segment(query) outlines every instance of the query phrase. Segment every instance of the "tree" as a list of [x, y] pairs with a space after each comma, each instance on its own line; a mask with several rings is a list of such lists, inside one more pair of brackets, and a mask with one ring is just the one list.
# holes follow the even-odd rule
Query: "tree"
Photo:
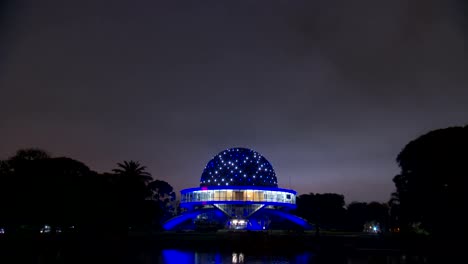
[[117, 163], [118, 168], [112, 170], [119, 178], [118, 182], [120, 191], [118, 200], [125, 205], [121, 208], [126, 211], [127, 218], [129, 227], [133, 227], [147, 225], [151, 219], [148, 219], [147, 208], [148, 208], [146, 199], [150, 197], [151, 195], [147, 187], [148, 182], [152, 180], [151, 174], [146, 171], [146, 167], [135, 161], [125, 161], [122, 163]]
[[127, 178], [140, 182], [145, 183], [145, 184], [152, 180], [151, 174], [146, 171], [146, 166], [141, 166], [139, 162], [137, 161], [129, 160], [131, 161], [125, 161], [122, 163], [117, 163], [118, 168], [112, 170], [115, 174], [121, 175]]
[[392, 211], [398, 212], [402, 231], [407, 231], [413, 226], [418, 226], [434, 235], [447, 235], [454, 232], [453, 227], [457, 226], [456, 234], [462, 232], [467, 234], [467, 228], [464, 223], [468, 220], [466, 214], [468, 207], [468, 199], [466, 195], [468, 179], [468, 126], [463, 127], [454, 127], [432, 131], [408, 143], [397, 157], [397, 162], [401, 169], [400, 173], [393, 178], [396, 188], [396, 192], [392, 197]]
[[152, 178], [150, 173], [146, 172], [146, 166], [141, 166], [139, 162], [137, 161], [129, 160], [131, 161], [125, 161], [122, 163], [117, 163], [118, 169], [113, 169], [113, 172], [130, 177], [136, 177], [143, 182], [147, 182], [151, 180]]
[[363, 230], [363, 227], [367, 220], [368, 222], [369, 220], [368, 209], [368, 204], [363, 202], [351, 202], [347, 207], [347, 228], [352, 231], [359, 232]]
[[66, 157], [57, 157], [48, 159], [41, 161], [41, 180], [40, 187], [38, 191], [43, 203], [42, 208], [47, 211], [50, 218], [47, 223], [56, 223], [57, 225], [74, 226], [79, 226], [86, 222], [92, 221], [89, 209], [92, 203], [97, 201], [95, 196], [89, 196], [95, 185], [97, 180], [97, 173], [93, 171], [82, 162]]
[[162, 219], [166, 219], [171, 217], [175, 215], [176, 211], [176, 207], [174, 203], [175, 201], [176, 195], [174, 191], [172, 186], [168, 183], [164, 181], [160, 180], [154, 180], [147, 185], [152, 194], [152, 200], [156, 202], [159, 212], [158, 218]]
[[302, 217], [315, 224], [317, 235], [321, 228], [335, 229], [336, 228], [342, 228], [344, 223], [343, 221], [345, 214], [344, 204], [345, 204], [343, 195], [333, 193], [315, 194], [312, 193], [308, 194], [300, 195], [297, 200], [297, 214]]
[[43, 197], [39, 195], [42, 185], [41, 178], [43, 170], [41, 171], [42, 163], [51, 157], [45, 151], [38, 149], [31, 148], [29, 149], [21, 149], [17, 151], [15, 155], [2, 162], [0, 171], [1, 175], [0, 192], [0, 206], [2, 210], [0, 217], [0, 221], [5, 225], [14, 229], [20, 224], [37, 224], [44, 215], [40, 211]]
[[152, 179], [145, 167], [134, 161], [118, 163], [117, 168], [111, 173], [96, 173], [81, 162], [67, 157], [51, 157], [45, 151], [37, 149], [18, 150], [15, 155], [6, 160], [0, 161], [0, 227], [6, 227], [8, 231], [18, 230], [19, 226], [24, 225], [38, 228], [46, 224], [55, 227], [65, 228], [73, 226], [80, 232], [89, 232], [93, 234], [109, 232], [113, 234], [127, 235], [129, 226], [150, 226], [155, 218], [162, 214], [160, 204], [164, 204], [167, 211], [175, 196], [173, 189], [169, 184], [163, 181], [153, 181], [150, 189], [147, 185]]
[[388, 203], [389, 207], [389, 225], [390, 229], [395, 231], [399, 231], [402, 224], [400, 220], [401, 214], [399, 193], [397, 192], [393, 192], [390, 199]]
[[155, 200], [160, 201], [158, 200], [167, 201], [174, 201], [175, 199], [175, 192], [173, 191], [173, 187], [168, 183], [164, 181], [160, 180], [154, 180], [148, 184], [148, 188], [151, 190], [152, 194], [152, 199]]
[[6, 175], [10, 173], [10, 167], [7, 161], [3, 160], [0, 160], [0, 177], [6, 176]]
[[41, 160], [50, 158], [50, 155], [45, 151], [41, 149], [35, 148], [28, 148], [26, 149], [22, 149], [18, 150], [14, 156], [9, 159], [9, 163], [13, 163], [16, 161], [28, 161]]
[[78, 161], [64, 157], [52, 158], [44, 151], [36, 149], [18, 150], [17, 154], [2, 163], [0, 200], [2, 211], [1, 219], [8, 226], [13, 229], [23, 224], [36, 226], [45, 225], [63, 226], [80, 225], [87, 215], [87, 205], [92, 204], [84, 199], [90, 192], [93, 182], [91, 176], [95, 174], [85, 165]]
[[389, 223], [389, 208], [388, 204], [384, 203], [374, 202], [370, 202], [367, 206], [367, 213], [368, 217], [366, 220], [371, 222], [375, 222], [378, 223], [381, 228], [382, 232], [383, 231], [387, 230]]
[[125, 161], [122, 163], [117, 163], [118, 168], [112, 170], [118, 177], [119, 175], [119, 180], [123, 187], [126, 191], [128, 199], [138, 201], [143, 200], [150, 196], [147, 187], [148, 182], [152, 180], [151, 174], [146, 171], [146, 166], [142, 166], [139, 162], [130, 160], [132, 161]]
[[380, 226], [382, 231], [387, 229], [389, 218], [389, 209], [388, 205], [384, 203], [374, 202], [367, 203], [361, 202], [351, 202], [347, 207], [347, 228], [352, 231], [358, 232], [363, 231], [364, 224], [371, 222], [376, 223]]

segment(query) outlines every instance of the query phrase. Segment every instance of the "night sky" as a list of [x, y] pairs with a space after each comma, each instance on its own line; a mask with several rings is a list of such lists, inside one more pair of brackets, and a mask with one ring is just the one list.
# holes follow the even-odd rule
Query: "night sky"
[[82, 161], [98, 172], [111, 171], [117, 162], [134, 159], [147, 166], [153, 177], [167, 181], [177, 189], [197, 186], [206, 163], [217, 153], [229, 147], [245, 147], [254, 149], [266, 157], [275, 169], [280, 187], [296, 189], [299, 193], [318, 192], [337, 192], [345, 195], [347, 201], [387, 201], [394, 188], [392, 178], [399, 171], [394, 159], [407, 142], [432, 129], [468, 124], [468, 107], [467, 10], [465, 1], [398, 0], [378, 1], [321, 0], [313, 1], [159, 1], [34, 0], [17, 1], [1, 4], [0, 23], [0, 159], [10, 156], [21, 147], [37, 147], [45, 149], [55, 156], [68, 156]]

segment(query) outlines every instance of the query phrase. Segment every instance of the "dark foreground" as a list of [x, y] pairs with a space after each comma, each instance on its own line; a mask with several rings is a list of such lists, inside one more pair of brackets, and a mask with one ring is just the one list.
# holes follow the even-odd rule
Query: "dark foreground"
[[446, 243], [442, 243], [423, 237], [382, 236], [372, 235], [348, 234], [328, 234], [317, 237], [313, 234], [279, 233], [272, 233], [223, 232], [219, 233], [158, 233], [150, 235], [146, 234], [131, 234], [127, 236], [103, 236], [70, 234], [11, 237], [4, 236], [0, 238], [0, 263], [134, 263], [451, 263], [450, 258], [464, 249], [457, 249]]

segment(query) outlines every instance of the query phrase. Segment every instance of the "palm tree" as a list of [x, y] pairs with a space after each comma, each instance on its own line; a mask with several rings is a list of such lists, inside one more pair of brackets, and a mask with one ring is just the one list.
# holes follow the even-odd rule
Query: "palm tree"
[[148, 190], [147, 185], [152, 179], [151, 174], [146, 171], [146, 166], [142, 166], [139, 162], [131, 160], [129, 161], [123, 161], [123, 163], [117, 163], [118, 168], [111, 170], [119, 177], [118, 180], [122, 189], [126, 194], [128, 199], [135, 201], [141, 201], [151, 196], [151, 192]]
[[125, 178], [146, 184], [152, 180], [151, 174], [150, 173], [146, 171], [146, 166], [141, 166], [139, 162], [137, 161], [129, 160], [131, 161], [125, 161], [122, 163], [117, 163], [118, 168], [111, 170], [115, 173]]
[[131, 161], [123, 161], [123, 163], [117, 163], [118, 168], [112, 170], [118, 177], [119, 194], [117, 199], [124, 203], [122, 208], [127, 215], [128, 226], [138, 226], [146, 222], [147, 218], [145, 215], [145, 208], [146, 200], [151, 197], [151, 193], [147, 186], [148, 182], [152, 180], [151, 174], [146, 171], [146, 167], [135, 161], [129, 160]]

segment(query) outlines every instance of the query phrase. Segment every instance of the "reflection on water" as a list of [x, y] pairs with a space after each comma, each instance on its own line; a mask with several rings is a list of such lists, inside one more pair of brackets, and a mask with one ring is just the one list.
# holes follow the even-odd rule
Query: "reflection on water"
[[183, 263], [192, 264], [200, 264], [211, 263], [215, 264], [226, 263], [283, 263], [285, 264], [290, 263], [312, 263], [311, 253], [303, 253], [290, 256], [258, 256], [252, 255], [248, 256], [241, 252], [232, 252], [231, 254], [218, 252], [212, 253], [190, 251], [167, 249], [161, 251], [161, 256], [160, 263], [169, 264], [179, 264]]
[[4, 264], [8, 260], [15, 259], [15, 263], [63, 263], [78, 264], [91, 262], [96, 263], [111, 263], [118, 264], [122, 263], [141, 264], [191, 264], [250, 263], [305, 264], [309, 263], [316, 264], [385, 264], [415, 264], [438, 263], [458, 263], [447, 261], [448, 254], [439, 256], [431, 255], [430, 261], [428, 255], [408, 255], [394, 251], [388, 252], [366, 251], [346, 252], [337, 250], [329, 251], [321, 251], [317, 253], [305, 252], [257, 251], [253, 249], [246, 251], [219, 251], [206, 249], [208, 251], [170, 249], [136, 246], [127, 251], [125, 247], [116, 249], [103, 247], [92, 250], [88, 248], [70, 248], [61, 250], [31, 249], [26, 249], [2, 252], [0, 246], [0, 263]]
[[179, 264], [202, 264], [241, 263], [259, 263], [304, 264], [311, 263], [318, 264], [325, 263], [360, 264], [368, 263], [373, 264], [419, 264], [428, 263], [427, 257], [399, 255], [372, 255], [346, 256], [339, 254], [316, 255], [312, 253], [306, 252], [291, 254], [262, 255], [248, 254], [241, 252], [200, 252], [188, 250], [183, 250], [167, 249], [161, 251], [157, 260], [150, 263]]
[[232, 263], [244, 263], [244, 254], [242, 253], [232, 253]]

